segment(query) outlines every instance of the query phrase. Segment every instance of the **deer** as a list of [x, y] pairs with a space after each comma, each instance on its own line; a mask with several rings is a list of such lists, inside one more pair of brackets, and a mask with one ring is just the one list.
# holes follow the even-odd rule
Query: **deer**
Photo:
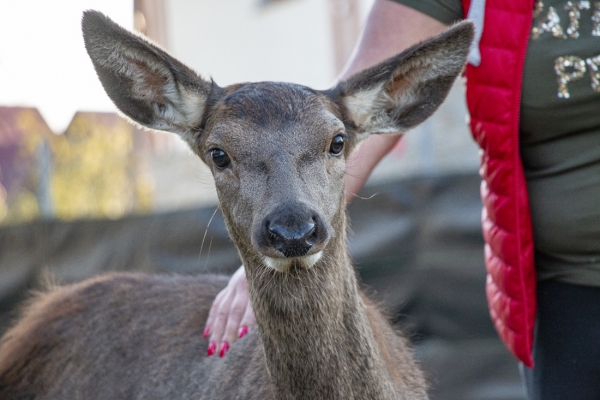
[[455, 24], [444, 32], [322, 91], [297, 84], [277, 82], [250, 82], [221, 87], [199, 75], [152, 42], [117, 25], [99, 11], [85, 11], [81, 22], [86, 49], [105, 91], [126, 118], [142, 127], [176, 133], [211, 170], [227, 229], [243, 263], [257, 324], [244, 339], [233, 342], [225, 358], [207, 357], [202, 332], [213, 299], [226, 284], [228, 277], [213, 275], [185, 276], [114, 272], [69, 285], [53, 286], [32, 296], [18, 320], [0, 341], [0, 399], [427, 399], [427, 384], [407, 339], [390, 324], [378, 306], [363, 294], [346, 245], [347, 218], [344, 197], [345, 160], [354, 148], [369, 135], [404, 132], [424, 121], [436, 110], [463, 69], [475, 29], [469, 21]]

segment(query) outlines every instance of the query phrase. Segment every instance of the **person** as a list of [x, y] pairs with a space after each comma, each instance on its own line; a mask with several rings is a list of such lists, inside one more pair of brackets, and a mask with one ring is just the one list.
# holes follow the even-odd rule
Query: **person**
[[[600, 2], [556, 0], [375, 0], [356, 50], [340, 78], [345, 78], [444, 30], [450, 24], [466, 17], [474, 20], [477, 33], [466, 70], [466, 94], [472, 134], [481, 148], [484, 250], [487, 272], [486, 290], [492, 320], [505, 345], [520, 361], [529, 399], [600, 399], [600, 18]], [[235, 273], [228, 285], [215, 299], [204, 334], [210, 336], [209, 355], [224, 346], [242, 336], [255, 324], [242, 268]], [[381, 158], [395, 145], [401, 135], [372, 135], [347, 160], [346, 200], [350, 201], [359, 190]]]

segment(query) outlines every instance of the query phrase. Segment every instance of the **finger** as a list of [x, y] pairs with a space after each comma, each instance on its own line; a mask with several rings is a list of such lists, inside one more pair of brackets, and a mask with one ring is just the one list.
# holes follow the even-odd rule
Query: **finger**
[[236, 334], [244, 311], [239, 304], [232, 304], [232, 307], [230, 308], [229, 317], [223, 338], [218, 347], [219, 356], [222, 357], [226, 354], [229, 348], [230, 344], [234, 342], [237, 338]]
[[231, 291], [227, 290], [224, 295], [221, 303], [219, 307], [216, 311], [215, 317], [210, 328], [211, 331], [209, 341], [209, 350], [212, 344], [219, 345], [223, 341], [223, 337], [230, 309], [233, 299]]
[[248, 298], [247, 293], [242, 292], [238, 292], [235, 297], [232, 303], [229, 311], [229, 315], [224, 335], [223, 341], [229, 344], [233, 343], [238, 337], [238, 332], [240, 328], [240, 324], [245, 314], [248, 302]]
[[242, 338], [256, 325], [255, 318], [251, 302], [248, 300], [246, 309], [243, 317], [240, 323], [240, 327], [238, 331], [238, 338]]
[[226, 293], [227, 287], [220, 292], [218, 294], [213, 302], [209, 311], [209, 315], [206, 322], [203, 334], [204, 339], [208, 336], [212, 330], [211, 326], [214, 326], [214, 322], [215, 318], [223, 300], [223, 298]]
[[228, 285], [232, 290], [231, 294], [234, 294], [233, 300], [229, 309], [229, 313], [223, 339], [218, 348], [220, 358], [224, 356], [232, 343], [237, 339], [240, 327], [240, 323], [244, 316], [249, 302], [247, 284], [244, 268], [240, 268], [232, 277]]

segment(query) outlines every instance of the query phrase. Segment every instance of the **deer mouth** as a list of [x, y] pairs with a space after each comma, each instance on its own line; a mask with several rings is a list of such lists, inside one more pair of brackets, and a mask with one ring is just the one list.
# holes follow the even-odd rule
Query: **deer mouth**
[[308, 269], [315, 265], [320, 259], [322, 255], [322, 250], [314, 254], [298, 257], [286, 257], [276, 258], [272, 257], [264, 256], [263, 261], [265, 266], [279, 272], [287, 272], [293, 267]]

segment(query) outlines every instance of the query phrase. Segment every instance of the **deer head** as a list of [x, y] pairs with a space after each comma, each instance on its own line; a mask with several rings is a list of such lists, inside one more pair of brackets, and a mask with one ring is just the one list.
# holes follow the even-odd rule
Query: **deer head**
[[352, 149], [362, 140], [372, 134], [404, 132], [428, 118], [443, 101], [457, 75], [462, 71], [473, 35], [473, 28], [470, 22], [459, 23], [438, 36], [415, 46], [324, 91], [315, 90], [296, 84], [272, 82], [242, 83], [223, 88], [201, 77], [153, 43], [123, 29], [99, 12], [87, 11], [82, 22], [86, 48], [106, 92], [125, 116], [144, 127], [172, 132], [180, 136], [211, 169], [228, 229], [243, 258], [255, 259], [278, 271], [287, 271], [291, 266], [309, 268], [318, 261], [330, 242], [345, 229], [344, 184], [345, 162]]

